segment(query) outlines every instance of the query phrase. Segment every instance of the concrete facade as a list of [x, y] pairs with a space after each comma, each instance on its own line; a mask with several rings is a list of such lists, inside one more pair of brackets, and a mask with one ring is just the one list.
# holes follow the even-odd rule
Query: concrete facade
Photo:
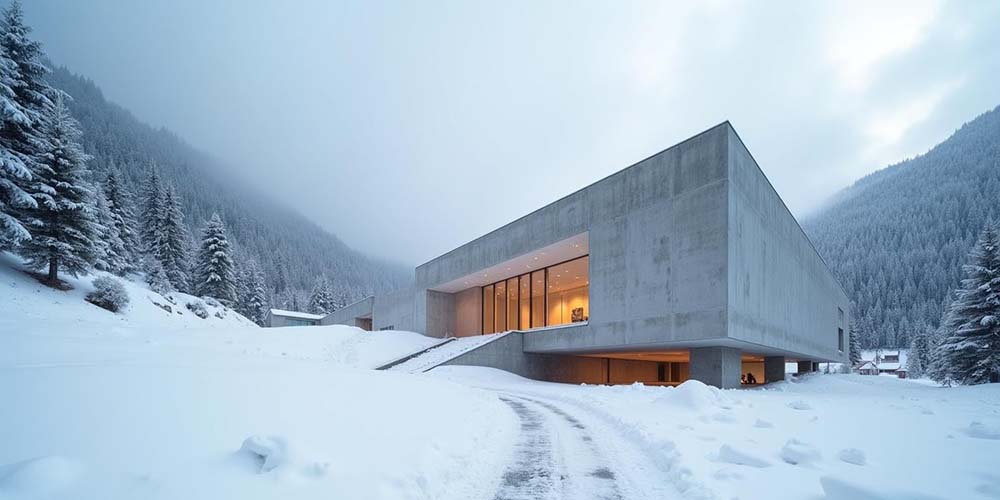
[[[741, 353], [803, 361], [847, 362], [847, 352], [837, 333], [846, 337], [848, 298], [731, 126], [725, 122], [415, 268], [414, 287], [373, 299], [373, 326], [411, 330], [438, 337], [481, 334], [482, 296], [479, 286], [456, 287], [483, 279], [505, 279], [527, 271], [503, 275], [504, 266], [543, 248], [556, 248], [564, 241], [586, 241], [589, 264], [589, 319], [564, 327], [529, 330], [511, 340], [464, 358], [516, 372], [529, 377], [552, 380], [562, 377], [557, 360], [570, 371], [596, 370], [597, 363], [578, 356], [647, 351], [687, 351], [690, 356], [690, 377], [725, 388], [739, 385]], [[648, 370], [650, 366], [621, 364], [615, 370]], [[613, 370], [606, 361], [603, 374], [606, 382]], [[581, 378], [596, 378], [596, 371]]]

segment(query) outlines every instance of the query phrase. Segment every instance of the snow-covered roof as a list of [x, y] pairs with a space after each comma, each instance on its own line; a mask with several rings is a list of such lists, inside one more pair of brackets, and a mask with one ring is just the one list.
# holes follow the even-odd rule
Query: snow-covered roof
[[881, 370], [888, 370], [892, 371], [899, 370], [901, 366], [901, 363], [883, 363], [878, 363], [878, 368]]
[[270, 313], [275, 316], [280, 316], [304, 319], [315, 320], [319, 320], [323, 318], [323, 315], [319, 315], [308, 313], [293, 311], [284, 310], [278, 309], [270, 309]]
[[864, 361], [862, 364], [857, 367], [858, 370], [875, 369], [875, 364], [871, 361]]

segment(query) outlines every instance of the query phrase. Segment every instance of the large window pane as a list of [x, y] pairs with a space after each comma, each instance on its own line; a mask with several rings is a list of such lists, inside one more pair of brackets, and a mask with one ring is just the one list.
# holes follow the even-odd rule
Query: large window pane
[[531, 273], [531, 327], [534, 328], [545, 326], [545, 270], [540, 270]]
[[557, 325], [589, 320], [589, 256], [578, 259], [548, 268], [547, 299], [547, 325]]
[[493, 285], [489, 285], [482, 288], [482, 303], [483, 309], [482, 322], [482, 333], [486, 334], [495, 332], [494, 325], [494, 301], [493, 297], [494, 293], [494, 289]]
[[507, 280], [507, 315], [508, 313], [507, 325], [508, 329], [512, 330], [517, 329], [519, 324], [518, 317], [519, 310], [518, 301], [519, 291], [518, 278], [516, 277]]
[[494, 332], [502, 332], [507, 330], [506, 325], [507, 308], [506, 289], [506, 282], [499, 282], [494, 285], [495, 289], [494, 298], [495, 325]]
[[531, 285], [530, 276], [526, 274], [521, 276], [519, 279], [519, 289], [520, 287], [519, 298], [520, 311], [519, 318], [519, 329], [526, 330], [531, 328], [530, 322], [531, 318], [530, 285]]

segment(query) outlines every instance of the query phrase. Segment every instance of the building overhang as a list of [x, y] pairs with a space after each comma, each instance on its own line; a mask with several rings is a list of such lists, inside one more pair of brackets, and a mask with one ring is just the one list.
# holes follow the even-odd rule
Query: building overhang
[[584, 232], [493, 265], [487, 268], [478, 270], [440, 284], [427, 288], [430, 290], [448, 293], [454, 293], [470, 288], [484, 286], [505, 279], [517, 276], [577, 258], [589, 254], [589, 240], [588, 233]]

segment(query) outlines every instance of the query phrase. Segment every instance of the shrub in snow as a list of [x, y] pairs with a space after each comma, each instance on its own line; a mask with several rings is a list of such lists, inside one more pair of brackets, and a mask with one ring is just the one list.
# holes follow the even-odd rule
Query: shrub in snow
[[820, 454], [818, 450], [812, 446], [792, 438], [782, 447], [781, 454], [781, 458], [787, 463], [795, 465], [802, 465], [814, 462], [820, 460]]
[[218, 308], [223, 306], [219, 301], [214, 298], [210, 296], [203, 296], [202, 299], [207, 305]]
[[838, 454], [838, 458], [844, 462], [861, 466], [866, 464], [866, 456], [862, 450], [854, 448], [842, 449]]
[[255, 435], [245, 439], [241, 446], [240, 451], [241, 454], [249, 455], [259, 466], [259, 472], [262, 473], [270, 471], [288, 461], [288, 449], [286, 441], [282, 438], [274, 436], [265, 436]]
[[209, 314], [207, 310], [204, 302], [200, 300], [195, 300], [186, 303], [186, 308], [199, 317], [203, 319], [207, 318]]
[[117, 280], [108, 276], [102, 276], [95, 279], [93, 283], [95, 290], [86, 295], [86, 301], [113, 312], [118, 312], [129, 304], [129, 297], [123, 285]]

